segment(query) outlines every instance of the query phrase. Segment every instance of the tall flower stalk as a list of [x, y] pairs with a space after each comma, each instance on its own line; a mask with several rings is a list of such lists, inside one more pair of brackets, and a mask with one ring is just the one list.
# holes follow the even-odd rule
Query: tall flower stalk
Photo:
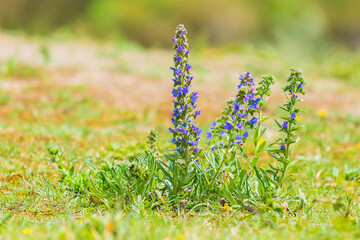
[[174, 109], [171, 120], [174, 126], [173, 128], [168, 128], [173, 135], [172, 142], [176, 146], [176, 151], [180, 158], [184, 160], [184, 162], [181, 176], [175, 192], [181, 190], [183, 183], [189, 172], [189, 167], [194, 163], [195, 159], [199, 152], [198, 142], [199, 143], [201, 131], [195, 121], [200, 112], [197, 108], [196, 102], [198, 98], [198, 92], [190, 92], [191, 83], [193, 79], [190, 73], [191, 67], [192, 67], [189, 62], [189, 55], [190, 51], [187, 36], [187, 31], [181, 23], [177, 28], [173, 39], [175, 52], [174, 59], [174, 67], [169, 68], [173, 71], [173, 90], [172, 90]]
[[[279, 148], [270, 150], [268, 151], [271, 156], [281, 163], [281, 166], [276, 168], [270, 165], [270, 166], [275, 172], [274, 177], [277, 183], [275, 187], [280, 188], [287, 177], [286, 174], [287, 168], [291, 160], [291, 153], [293, 146], [297, 141], [295, 132], [299, 129], [297, 118], [297, 116], [300, 111], [300, 109], [295, 105], [299, 102], [304, 100], [299, 98], [299, 94], [305, 95], [305, 92], [303, 88], [306, 83], [303, 78], [300, 70], [295, 68], [290, 68], [291, 72], [289, 77], [287, 81], [288, 85], [283, 88], [283, 91], [288, 101], [280, 108], [285, 111], [286, 115], [280, 118], [284, 121], [281, 123], [275, 120], [275, 121], [279, 128], [279, 131], [283, 133], [284, 137], [279, 139], [277, 142]], [[281, 175], [277, 177], [278, 173]]]

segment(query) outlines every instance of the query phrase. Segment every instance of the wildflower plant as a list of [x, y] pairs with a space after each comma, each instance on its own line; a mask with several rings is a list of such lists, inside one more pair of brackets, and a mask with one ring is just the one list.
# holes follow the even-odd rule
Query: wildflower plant
[[175, 146], [175, 154], [171, 156], [167, 155], [168, 164], [163, 162], [160, 167], [167, 178], [164, 182], [168, 188], [169, 193], [172, 195], [178, 194], [184, 187], [188, 183], [189, 183], [194, 175], [193, 166], [196, 162], [196, 158], [200, 151], [198, 146], [202, 130], [197, 126], [196, 119], [200, 114], [200, 110], [197, 109], [198, 92], [191, 92], [190, 89], [193, 78], [190, 73], [191, 67], [192, 67], [189, 62], [189, 54], [190, 52], [187, 37], [187, 31], [181, 23], [177, 28], [173, 40], [175, 53], [174, 58], [174, 67], [169, 68], [173, 71], [173, 87], [172, 94], [174, 98], [173, 101], [174, 108], [171, 120], [174, 127], [169, 129], [173, 136], [171, 141]]
[[[157, 148], [157, 132], [151, 129], [148, 139], [149, 150], [142, 154], [136, 154], [125, 161], [119, 163], [106, 161], [98, 168], [91, 166], [88, 171], [74, 171], [75, 165], [64, 163], [62, 152], [51, 146], [48, 151], [52, 157], [49, 161], [58, 165], [58, 170], [62, 175], [60, 183], [73, 191], [89, 195], [91, 199], [99, 199], [107, 205], [111, 199], [119, 199], [126, 209], [128, 205], [143, 212], [145, 208], [157, 209], [165, 206], [177, 207], [178, 211], [200, 208], [212, 206], [230, 209], [236, 207], [253, 211], [263, 206], [266, 212], [271, 206], [279, 206], [284, 201], [298, 201], [297, 209], [301, 209], [305, 203], [303, 194], [286, 198], [293, 189], [292, 183], [284, 192], [283, 184], [288, 177], [287, 169], [291, 161], [291, 153], [296, 142], [296, 132], [299, 128], [297, 118], [301, 111], [296, 104], [301, 101], [300, 96], [305, 94], [304, 88], [305, 82], [299, 69], [292, 68], [286, 85], [283, 89], [287, 102], [280, 107], [285, 114], [281, 116], [282, 122], [276, 121], [281, 137], [269, 144], [263, 139], [266, 129], [263, 124], [273, 116], [265, 116], [263, 112], [271, 94], [271, 88], [275, 81], [273, 76], [265, 75], [257, 84], [249, 72], [240, 75], [236, 96], [228, 101], [220, 117], [211, 122], [204, 144], [200, 147], [200, 136], [202, 131], [195, 122], [200, 114], [197, 104], [198, 92], [191, 92], [191, 84], [194, 79], [191, 75], [190, 54], [187, 32], [183, 25], [178, 25], [173, 40], [175, 53], [174, 58], [174, 66], [170, 68], [173, 74], [173, 111], [171, 117], [173, 126], [168, 129], [172, 135], [173, 148], [164, 154]], [[279, 163], [276, 167], [270, 164], [262, 166], [262, 154], [267, 152]], [[274, 211], [284, 213], [280, 207], [274, 207]]]
[[158, 134], [156, 129], [151, 129], [148, 135], [148, 147], [152, 153], [153, 153], [155, 157], [159, 157], [160, 154], [157, 146], [158, 138]]
[[190, 162], [197, 154], [199, 152], [198, 143], [200, 139], [201, 130], [197, 126], [195, 121], [200, 112], [197, 108], [196, 102], [198, 97], [198, 92], [190, 92], [191, 83], [193, 79], [190, 73], [191, 66], [189, 62], [189, 45], [187, 41], [187, 32], [183, 25], [179, 25], [176, 30], [176, 34], [173, 39], [174, 43], [174, 48], [176, 52], [174, 56], [174, 67], [170, 67], [173, 72], [173, 88], [172, 93], [174, 98], [173, 102], [174, 108], [171, 119], [174, 127], [169, 129], [173, 136], [172, 141], [176, 147], [176, 150], [179, 154], [186, 162]]
[[291, 152], [293, 149], [294, 145], [298, 140], [299, 138], [295, 139], [296, 135], [296, 132], [299, 128], [297, 118], [296, 118], [300, 110], [296, 105], [298, 102], [303, 101], [298, 95], [305, 95], [304, 86], [306, 83], [303, 78], [300, 70], [295, 68], [291, 68], [291, 72], [289, 77], [287, 81], [288, 85], [283, 88], [283, 91], [286, 97], [287, 101], [284, 105], [280, 107], [286, 114], [280, 117], [284, 121], [280, 124], [276, 119], [275, 122], [279, 128], [279, 132], [283, 133], [283, 137], [277, 140], [274, 145], [279, 147], [268, 151], [272, 157], [276, 159], [282, 166], [274, 167], [270, 164], [271, 169], [275, 179], [277, 188], [281, 187], [283, 183], [287, 178], [286, 173], [287, 168], [291, 160]]

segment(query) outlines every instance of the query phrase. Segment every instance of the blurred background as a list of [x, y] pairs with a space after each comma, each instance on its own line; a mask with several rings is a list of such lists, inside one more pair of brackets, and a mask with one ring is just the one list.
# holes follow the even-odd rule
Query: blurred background
[[[154, 127], [158, 129], [165, 149], [169, 146], [172, 104], [172, 75], [170, 68], [173, 64], [172, 38], [178, 24], [185, 24], [190, 40], [192, 72], [194, 78], [192, 89], [199, 92], [199, 107], [202, 112], [198, 119], [202, 129], [207, 129], [210, 122], [221, 114], [228, 98], [235, 96], [239, 74], [248, 71], [258, 80], [265, 74], [273, 74], [276, 80], [270, 102], [266, 107], [266, 115], [279, 113], [278, 105], [286, 101], [281, 89], [286, 83], [290, 66], [299, 67], [308, 83], [305, 88], [307, 93], [300, 107], [308, 112], [299, 114], [299, 120], [304, 126], [299, 134], [304, 137], [299, 148], [304, 156], [309, 155], [309, 163], [337, 163], [342, 160], [358, 166], [360, 144], [360, 0], [122, 0], [0, 0], [0, 135], [8, 146], [2, 146], [6, 155], [15, 149], [12, 158], [21, 159], [30, 164], [27, 153], [23, 155], [21, 150], [12, 147], [10, 143], [18, 143], [34, 155], [40, 154], [48, 142], [58, 143], [74, 152], [81, 150], [83, 155], [93, 154], [97, 157], [112, 153], [116, 159], [121, 159], [140, 147], [145, 147], [148, 130]], [[265, 138], [277, 138], [276, 125], [269, 122], [269, 135]]]
[[134, 41], [144, 46], [168, 46], [170, 37], [174, 31], [174, 27], [181, 23], [188, 27], [192, 39], [203, 44], [218, 45], [252, 42], [257, 43], [288, 44], [289, 41], [308, 45], [314, 47], [326, 44], [338, 44], [351, 48], [358, 48], [360, 44], [360, 1], [356, 0], [229, 0], [184, 0], [180, 1], [170, 0], [39, 0], [2, 0], [0, 7], [0, 27], [12, 31], [18, 31], [29, 34], [49, 34], [59, 31], [66, 31], [81, 34], [87, 34], [99, 38], [122, 38]]

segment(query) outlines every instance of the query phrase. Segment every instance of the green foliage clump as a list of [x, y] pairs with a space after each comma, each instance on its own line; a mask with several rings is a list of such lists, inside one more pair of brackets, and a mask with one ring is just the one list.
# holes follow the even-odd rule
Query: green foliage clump
[[[49, 146], [48, 150], [51, 156], [49, 161], [56, 164], [58, 170], [61, 174], [60, 183], [75, 194], [88, 195], [92, 203], [105, 205], [109, 207], [119, 205], [124, 209], [134, 209], [142, 213], [146, 209], [160, 209], [167, 208], [202, 211], [210, 207], [215, 209], [231, 207], [248, 211], [270, 211], [281, 216], [285, 210], [294, 214], [303, 208], [306, 203], [306, 199], [300, 188], [291, 182], [285, 186], [285, 182], [290, 177], [287, 173], [287, 167], [292, 162], [291, 153], [296, 142], [295, 133], [299, 128], [296, 118], [301, 111], [295, 104], [302, 101], [299, 96], [305, 94], [304, 88], [305, 82], [299, 69], [293, 68], [287, 81], [287, 85], [283, 88], [287, 101], [281, 108], [285, 114], [280, 117], [285, 121], [281, 123], [275, 120], [280, 132], [283, 136], [269, 144], [263, 138], [266, 130], [263, 126], [264, 122], [272, 117], [263, 115], [263, 108], [268, 102], [275, 79], [272, 75], [264, 76], [258, 85], [248, 72], [239, 76], [238, 92], [234, 98], [229, 100], [222, 116], [212, 123], [207, 134], [208, 144], [200, 147], [198, 142], [201, 131], [196, 125], [196, 118], [200, 113], [196, 108], [197, 92], [190, 93], [191, 80], [189, 58], [189, 46], [186, 36], [187, 32], [183, 25], [179, 25], [174, 39], [176, 52], [174, 57], [175, 67], [171, 68], [174, 73], [174, 88], [172, 92], [175, 99], [173, 117], [174, 128], [169, 128], [173, 135], [174, 151], [166, 153], [159, 152], [157, 145], [157, 132], [151, 129], [148, 139], [149, 150], [142, 154], [136, 154], [124, 161], [118, 162], [105, 161], [98, 167], [91, 165], [85, 170], [85, 163], [78, 172], [74, 163], [64, 161], [64, 156], [59, 147]], [[267, 168], [259, 164], [261, 158], [266, 151], [279, 163], [277, 167], [269, 163]], [[255, 150], [254, 154], [248, 154], [246, 147], [248, 138], [252, 138]]]

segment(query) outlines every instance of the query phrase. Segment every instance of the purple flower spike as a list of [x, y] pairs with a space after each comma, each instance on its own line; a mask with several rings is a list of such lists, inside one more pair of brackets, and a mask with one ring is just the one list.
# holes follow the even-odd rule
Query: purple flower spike
[[173, 72], [173, 87], [172, 94], [175, 99], [173, 100], [174, 106], [173, 116], [171, 120], [175, 127], [168, 129], [173, 135], [172, 143], [174, 143], [175, 148], [181, 157], [190, 159], [193, 161], [195, 155], [200, 151], [197, 146], [200, 139], [201, 129], [197, 127], [197, 125], [195, 121], [200, 112], [199, 110], [195, 110], [197, 107], [196, 102], [198, 98], [198, 92], [190, 92], [191, 83], [193, 78], [190, 73], [191, 66], [188, 60], [189, 58], [189, 52], [187, 40], [187, 31], [181, 23], [176, 30], [176, 35], [172, 40], [174, 43], [175, 56], [174, 54], [174, 66], [170, 68]]

